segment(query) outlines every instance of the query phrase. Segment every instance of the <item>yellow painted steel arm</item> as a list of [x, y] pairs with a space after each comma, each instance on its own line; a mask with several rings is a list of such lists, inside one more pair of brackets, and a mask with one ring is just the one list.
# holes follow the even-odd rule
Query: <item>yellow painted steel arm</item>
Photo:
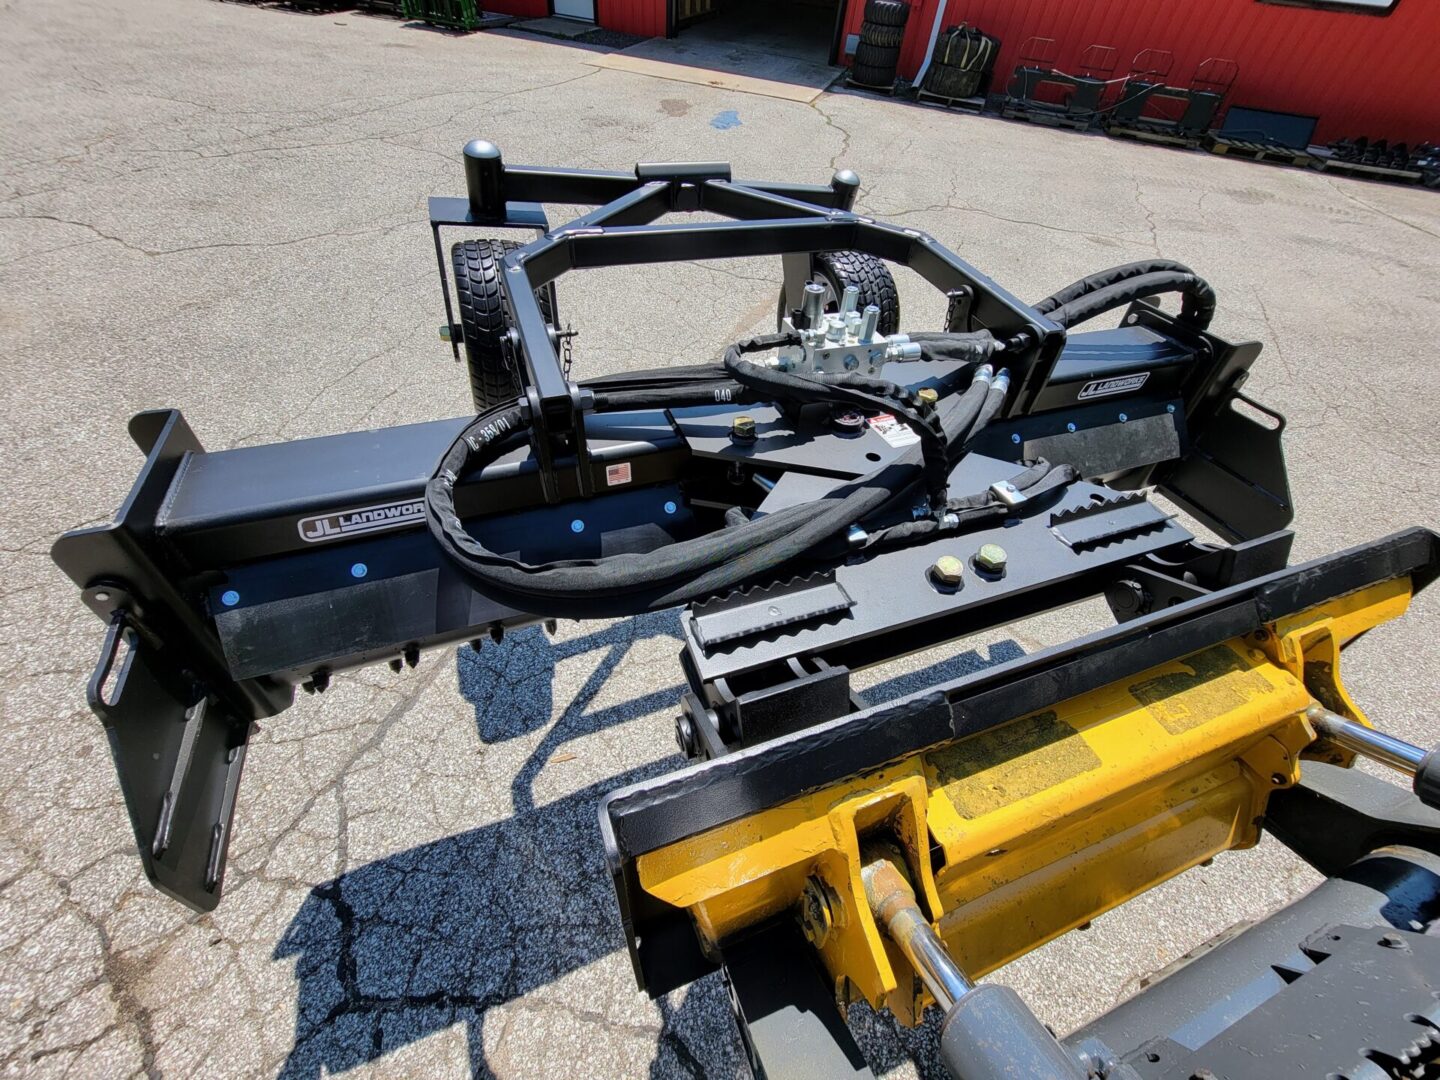
[[862, 841], [883, 837], [903, 853], [921, 905], [966, 973], [976, 978], [1224, 850], [1256, 844], [1270, 792], [1297, 782], [1303, 754], [1348, 764], [1348, 754], [1317, 739], [1304, 714], [1313, 701], [1364, 723], [1339, 681], [1339, 646], [1405, 610], [1411, 591], [1405, 578], [1365, 589], [1279, 622], [995, 728], [886, 766], [638, 857], [636, 873], [644, 891], [690, 913], [703, 944], [717, 954], [726, 938], [773, 917], [798, 917], [833, 979], [838, 1002], [864, 999], [914, 1023], [927, 1001], [925, 991], [870, 915], [860, 877]]

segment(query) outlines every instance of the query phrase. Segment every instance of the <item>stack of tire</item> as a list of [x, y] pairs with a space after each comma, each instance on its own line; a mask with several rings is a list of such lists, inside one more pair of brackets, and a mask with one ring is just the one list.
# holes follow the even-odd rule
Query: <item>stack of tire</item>
[[942, 98], [953, 99], [969, 98], [977, 94], [992, 68], [999, 50], [997, 41], [976, 29], [963, 24], [948, 29], [938, 36], [921, 88], [923, 92]]
[[910, 9], [905, 0], [866, 0], [861, 32], [850, 74], [850, 80], [863, 86], [889, 90], [894, 85], [901, 46]]

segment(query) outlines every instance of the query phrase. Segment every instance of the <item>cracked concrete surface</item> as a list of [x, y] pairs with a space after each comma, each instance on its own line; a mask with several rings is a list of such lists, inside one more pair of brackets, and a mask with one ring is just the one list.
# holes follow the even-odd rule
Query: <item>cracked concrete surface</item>
[[[929, 230], [1021, 296], [1039, 297], [1087, 272], [1155, 252], [1191, 263], [1219, 290], [1219, 333], [1266, 343], [1250, 390], [1287, 414], [1300, 558], [1309, 557], [1413, 523], [1438, 524], [1436, 339], [1440, 334], [1440, 201], [1436, 195], [950, 114], [839, 92], [800, 104], [591, 68], [579, 48], [497, 32], [459, 38], [352, 13], [313, 16], [196, 0], [11, 0], [0, 45], [0, 335], [5, 363], [0, 581], [0, 1064], [11, 1075], [562, 1075], [732, 1078], [743, 1071], [720, 985], [712, 978], [655, 1003], [635, 991], [600, 853], [594, 805], [611, 787], [677, 767], [670, 728], [679, 681], [675, 615], [520, 633], [483, 652], [428, 655], [415, 672], [361, 671], [262, 726], [244, 776], [226, 900], [212, 916], [194, 917], [144, 885], [100, 726], [85, 709], [82, 688], [102, 632], [46, 555], [60, 530], [109, 518], [139, 466], [124, 421], [143, 407], [180, 406], [206, 446], [218, 448], [459, 414], [467, 383], [434, 335], [442, 317], [424, 216], [426, 195], [462, 193], [458, 148], [475, 135], [497, 140], [512, 161], [617, 168], [642, 159], [730, 159], [740, 175], [818, 182], [839, 166], [859, 171], [864, 209]], [[1135, 989], [1138, 978], [1239, 919], [1253, 917], [1309, 886], [1311, 873], [1271, 843], [1192, 872], [999, 972], [1056, 1028], [1070, 1029]], [[589, 272], [560, 283], [563, 315], [581, 330], [575, 362], [587, 374], [705, 358], [772, 317], [778, 265], [740, 261]], [[1365, 638], [1346, 654], [1349, 686], [1385, 727], [1433, 743], [1436, 600], [1425, 596], [1406, 621]], [[1084, 631], [1099, 616], [1083, 607], [866, 674], [881, 692], [899, 692]], [[934, 1023], [912, 1033], [859, 1008], [850, 1017], [880, 1074], [936, 1076]], [[908, 327], [937, 326], [944, 304], [907, 274], [900, 282]], [[741, 123], [720, 131], [708, 121], [728, 109]]]

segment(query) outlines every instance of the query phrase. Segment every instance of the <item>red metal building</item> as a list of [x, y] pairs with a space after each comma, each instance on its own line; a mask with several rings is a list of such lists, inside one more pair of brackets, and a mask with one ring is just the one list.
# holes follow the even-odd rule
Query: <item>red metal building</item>
[[[1116, 48], [1118, 77], [1127, 73], [1131, 58], [1147, 49], [1173, 53], [1169, 82], [1184, 86], [1200, 63], [1213, 56], [1236, 61], [1239, 73], [1228, 99], [1232, 104], [1318, 116], [1317, 142], [1362, 134], [1412, 142], [1440, 140], [1440, 0], [1347, 0], [1350, 5], [1390, 6], [1378, 13], [1341, 6], [1345, 0], [965, 0], [912, 0], [898, 73], [912, 79], [923, 66], [938, 11], [940, 28], [966, 22], [999, 39], [1002, 46], [995, 68], [997, 88], [1002, 88], [1028, 38], [1054, 38], [1057, 69], [1076, 68], [1082, 51], [1093, 43]], [[681, 33], [687, 18], [724, 8], [727, 0], [594, 0], [597, 24], [644, 36]], [[865, 0], [837, 0], [837, 43], [860, 31]], [[487, 9], [530, 15], [547, 14], [554, 0], [490, 0]]]

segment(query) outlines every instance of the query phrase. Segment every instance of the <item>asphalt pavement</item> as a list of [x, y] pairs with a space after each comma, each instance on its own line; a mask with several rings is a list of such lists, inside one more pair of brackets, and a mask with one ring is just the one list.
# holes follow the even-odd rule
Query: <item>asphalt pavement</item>
[[[671, 729], [680, 682], [676, 615], [518, 632], [491, 649], [428, 654], [413, 672], [358, 672], [261, 726], [245, 769], [225, 901], [213, 915], [195, 916], [145, 885], [101, 727], [85, 707], [84, 688], [103, 630], [47, 556], [61, 530], [109, 519], [141, 464], [125, 424], [141, 408], [179, 406], [206, 448], [235, 447], [462, 414], [467, 382], [435, 332], [442, 319], [425, 197], [464, 192], [458, 149], [474, 136], [495, 140], [513, 163], [622, 168], [641, 160], [730, 160], [738, 175], [822, 183], [840, 166], [860, 173], [862, 210], [929, 231], [1021, 296], [1035, 299], [1092, 270], [1152, 254], [1184, 260], [1209, 278], [1221, 298], [1215, 331], [1265, 343], [1249, 392], [1285, 413], [1299, 558], [1312, 557], [1413, 524], [1439, 525], [1440, 195], [951, 113], [842, 91], [799, 102], [597, 67], [586, 47], [500, 31], [462, 37], [350, 12], [318, 15], [201, 0], [14, 0], [0, 7], [0, 492], [0, 1064], [11, 1075], [551, 1076], [728, 1078], [745, 1074], [722, 988], [714, 977], [653, 1003], [636, 990], [600, 851], [595, 802], [612, 787], [678, 767]], [[1098, 1014], [1189, 948], [1304, 891], [1314, 876], [1276, 844], [1198, 868], [997, 973], [1062, 1032]], [[577, 328], [576, 371], [592, 374], [706, 359], [774, 317], [776, 259], [584, 271], [561, 282], [561, 312]], [[1437, 600], [1425, 595], [1409, 614], [1346, 652], [1346, 682], [1380, 725], [1421, 742], [1436, 742]], [[1102, 613], [1084, 606], [868, 674], [880, 690], [907, 691], [931, 664], [958, 672], [1098, 626]], [[850, 1015], [878, 1074], [935, 1076], [933, 1024], [913, 1033], [859, 1008]], [[938, 327], [944, 300], [901, 276], [906, 328]]]

